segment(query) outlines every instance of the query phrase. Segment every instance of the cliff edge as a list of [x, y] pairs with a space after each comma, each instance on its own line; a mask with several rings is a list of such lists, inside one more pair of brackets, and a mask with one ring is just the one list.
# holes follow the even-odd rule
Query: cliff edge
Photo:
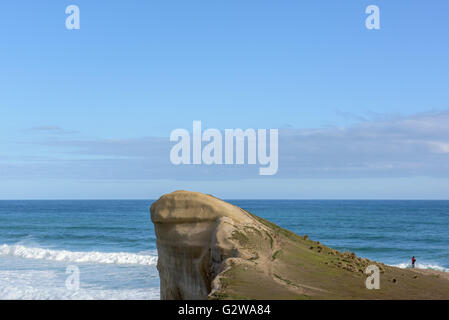
[[[311, 240], [306, 236], [300, 236], [279, 227], [240, 208], [209, 195], [195, 192], [177, 191], [163, 196], [151, 205], [151, 218], [155, 226], [159, 259], [157, 267], [160, 275], [161, 299], [362, 299], [449, 299], [449, 280], [437, 273], [418, 272], [410, 269], [400, 269], [358, 257], [354, 253], [338, 251]], [[365, 270], [367, 266], [374, 264], [380, 268], [380, 290], [368, 290], [365, 285], [366, 277]]]

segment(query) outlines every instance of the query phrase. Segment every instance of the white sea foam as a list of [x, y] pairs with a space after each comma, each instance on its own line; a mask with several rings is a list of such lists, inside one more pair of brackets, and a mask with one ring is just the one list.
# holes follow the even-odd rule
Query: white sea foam
[[141, 254], [122, 252], [99, 252], [95, 251], [83, 252], [77, 252], [65, 250], [56, 250], [25, 246], [20, 244], [12, 245], [2, 244], [4, 245], [0, 245], [0, 256], [14, 256], [29, 259], [39, 259], [55, 261], [63, 261], [79, 263], [89, 263], [112, 264], [125, 264], [148, 265], [155, 266], [157, 263], [157, 256], [153, 254]]
[[6, 271], [0, 271], [0, 300], [18, 299], [33, 300], [70, 300], [74, 299], [79, 300], [126, 300], [130, 299], [137, 300], [156, 300], [160, 298], [159, 287], [120, 289], [105, 289], [100, 287], [96, 288], [95, 287], [81, 288], [76, 291], [67, 290], [64, 286], [64, 278], [61, 279], [57, 272], [44, 270], [20, 271], [8, 270]]
[[[449, 268], [445, 268], [434, 264], [424, 263], [415, 263], [415, 267], [417, 268], [424, 269], [428, 269], [440, 271], [445, 272], [449, 272]], [[398, 263], [400, 264], [396, 264], [392, 265], [392, 266], [400, 268], [412, 268], [411, 263]]]
[[127, 290], [81, 290], [73, 292], [64, 289], [46, 288], [47, 289], [28, 287], [7, 286], [5, 287], [0, 287], [0, 300], [159, 300], [160, 294], [158, 288]]

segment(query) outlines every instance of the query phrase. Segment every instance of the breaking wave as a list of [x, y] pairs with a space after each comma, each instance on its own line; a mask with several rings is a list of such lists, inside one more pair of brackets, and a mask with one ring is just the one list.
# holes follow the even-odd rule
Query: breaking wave
[[64, 261], [80, 263], [118, 264], [130, 264], [155, 266], [157, 263], [157, 255], [151, 254], [144, 254], [121, 252], [100, 252], [96, 251], [82, 252], [77, 252], [65, 250], [56, 250], [33, 247], [29, 247], [17, 244], [18, 245], [10, 245], [4, 244], [0, 246], [0, 256], [14, 256], [29, 259], [38, 259], [56, 261]]
[[[440, 271], [445, 272], [449, 272], [449, 268], [442, 267], [438, 265], [425, 263], [416, 263], [415, 266], [416, 268], [423, 269], [428, 269]], [[398, 263], [400, 264], [396, 264], [392, 265], [392, 266], [400, 268], [411, 268], [411, 263]]]

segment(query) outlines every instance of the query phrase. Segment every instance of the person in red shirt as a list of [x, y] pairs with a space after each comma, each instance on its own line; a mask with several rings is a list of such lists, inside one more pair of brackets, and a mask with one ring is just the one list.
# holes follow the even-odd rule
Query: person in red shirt
[[412, 268], [416, 267], [415, 266], [416, 259], [413, 255], [412, 260]]

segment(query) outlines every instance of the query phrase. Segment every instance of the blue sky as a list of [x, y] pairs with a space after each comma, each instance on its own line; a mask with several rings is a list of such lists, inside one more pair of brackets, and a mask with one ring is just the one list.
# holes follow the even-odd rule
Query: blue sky
[[[423, 1], [228, 1], [19, 1], [0, 4], [0, 198], [153, 198], [175, 189], [193, 189], [228, 198], [449, 198], [449, 131], [447, 127], [449, 104], [448, 1], [433, 1], [431, 5]], [[169, 163], [169, 134], [175, 128], [192, 128], [192, 120], [201, 120], [208, 128], [280, 128], [279, 174], [273, 177], [259, 177], [252, 168], [172, 167]], [[81, 30], [65, 29], [65, 7], [71, 4], [79, 5], [81, 13]], [[367, 30], [365, 8], [372, 3], [380, 7], [381, 30]]]

